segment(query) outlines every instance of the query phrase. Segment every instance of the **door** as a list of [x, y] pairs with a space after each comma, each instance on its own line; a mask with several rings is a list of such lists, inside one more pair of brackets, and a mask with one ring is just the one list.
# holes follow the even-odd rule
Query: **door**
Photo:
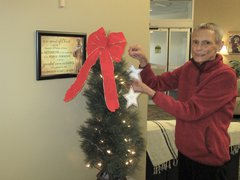
[[189, 60], [190, 39], [190, 29], [184, 29], [178, 28], [180, 29], [175, 28], [171, 28], [170, 30], [169, 28], [170, 33], [169, 38], [169, 57], [168, 61], [169, 61], [168, 67], [168, 71], [171, 71], [182, 65], [187, 61]]
[[155, 73], [158, 74], [162, 74], [162, 73], [167, 71], [168, 67], [167, 68], [168, 60], [168, 45], [169, 37], [168, 35], [169, 33], [167, 28], [159, 28], [155, 29], [150, 29], [150, 62]]
[[[153, 71], [157, 74], [162, 74], [163, 72], [172, 71], [178, 67], [182, 65], [187, 61], [189, 60], [190, 56], [190, 36], [191, 28], [153, 28], [155, 29], [150, 28], [150, 62], [152, 66]], [[169, 95], [170, 95], [177, 99], [177, 91], [178, 90], [168, 91]]]

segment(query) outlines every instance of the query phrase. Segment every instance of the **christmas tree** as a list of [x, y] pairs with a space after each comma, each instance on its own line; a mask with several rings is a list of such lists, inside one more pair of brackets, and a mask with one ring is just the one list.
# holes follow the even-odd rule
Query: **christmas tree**
[[86, 120], [84, 125], [81, 126], [78, 132], [81, 138], [81, 146], [86, 156], [86, 161], [87, 167], [94, 167], [99, 169], [98, 179], [121, 180], [126, 179], [126, 176], [131, 175], [138, 166], [139, 161], [141, 154], [144, 150], [144, 140], [141, 135], [139, 124], [139, 116], [136, 107], [132, 106], [128, 108], [126, 106], [127, 100], [123, 97], [129, 90], [129, 85], [128, 83], [130, 79], [128, 70], [126, 72], [126, 62], [123, 60], [118, 63], [114, 63], [114, 72], [117, 89], [120, 108], [114, 112], [110, 112], [106, 105], [104, 96], [103, 83], [99, 61], [92, 67], [87, 83], [87, 87], [84, 91], [84, 95], [86, 99], [87, 108], [91, 116], [91, 117]]

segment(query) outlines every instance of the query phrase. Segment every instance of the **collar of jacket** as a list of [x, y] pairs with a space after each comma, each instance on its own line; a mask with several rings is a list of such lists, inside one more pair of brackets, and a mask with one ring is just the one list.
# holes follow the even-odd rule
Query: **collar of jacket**
[[192, 57], [190, 60], [195, 66], [198, 70], [202, 72], [205, 71], [211, 70], [213, 68], [218, 64], [220, 63], [218, 62], [222, 62], [223, 58], [222, 59], [222, 55], [218, 54], [216, 54], [216, 56], [214, 60], [210, 60], [203, 62], [205, 63], [199, 64], [197, 62], [196, 63]]

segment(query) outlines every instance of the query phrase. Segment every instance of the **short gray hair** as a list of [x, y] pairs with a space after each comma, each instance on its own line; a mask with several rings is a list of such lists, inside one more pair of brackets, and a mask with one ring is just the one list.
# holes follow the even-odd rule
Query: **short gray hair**
[[214, 31], [215, 35], [215, 36], [216, 40], [215, 38], [216, 43], [220, 43], [222, 41], [223, 35], [224, 34], [222, 29], [217, 25], [214, 23], [203, 23], [194, 28], [193, 32], [197, 30], [201, 30], [203, 29], [210, 30]]

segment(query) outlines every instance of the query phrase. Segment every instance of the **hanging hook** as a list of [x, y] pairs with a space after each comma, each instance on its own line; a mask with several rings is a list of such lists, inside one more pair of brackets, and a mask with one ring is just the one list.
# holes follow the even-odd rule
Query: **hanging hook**
[[59, 0], [59, 6], [60, 8], [64, 8], [65, 6], [65, 0]]

